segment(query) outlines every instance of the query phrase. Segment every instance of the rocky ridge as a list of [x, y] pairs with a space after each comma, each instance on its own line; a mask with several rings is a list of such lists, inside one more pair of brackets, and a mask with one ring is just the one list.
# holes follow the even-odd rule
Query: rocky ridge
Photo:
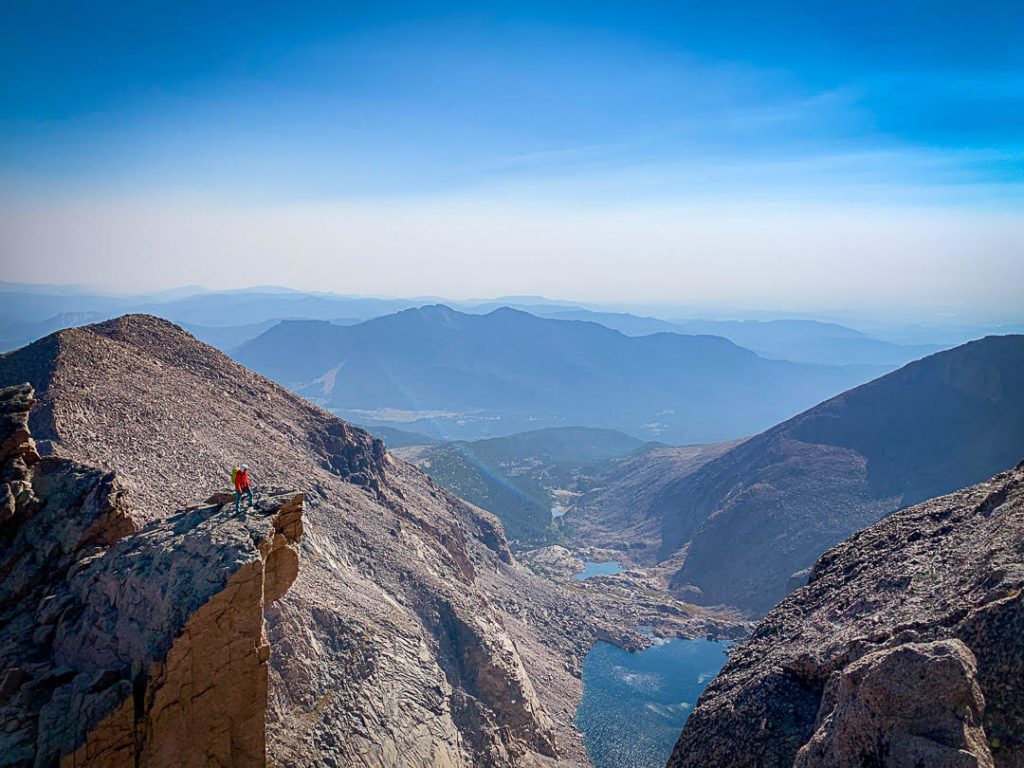
[[31, 385], [0, 389], [0, 765], [135, 766], [264, 765], [269, 646], [264, 629], [264, 608], [284, 594], [298, 573], [298, 544], [302, 530], [302, 494], [282, 491], [261, 494], [253, 508], [238, 515], [215, 499], [146, 524], [134, 516], [118, 476], [66, 459], [38, 455], [27, 419], [35, 400]]
[[[149, 316], [129, 316], [105, 323], [58, 333], [0, 358], [0, 384], [29, 379], [40, 394], [31, 419], [43, 453], [117, 470], [120, 483], [131, 492], [138, 519], [158, 521], [201, 489], [207, 493], [225, 488], [231, 466], [247, 461], [258, 488], [271, 484], [304, 489], [302, 568], [290, 592], [267, 609], [267, 633], [272, 646], [267, 742], [271, 765], [379, 766], [585, 765], [589, 762], [573, 720], [580, 695], [582, 659], [596, 638], [613, 638], [627, 646], [646, 642], [621, 611], [597, 611], [587, 593], [568, 589], [530, 572], [512, 558], [500, 523], [493, 516], [446, 493], [416, 469], [388, 454], [377, 440], [237, 364], [171, 324]], [[693, 635], [734, 630], [735, 622], [696, 613], [676, 622], [674, 631]]]
[[1009, 768], [1024, 763], [1024, 461], [1015, 468], [979, 485], [905, 509], [857, 534], [823, 555], [803, 586], [770, 612], [704, 693], [684, 729], [670, 761], [670, 768], [727, 766], [763, 768], [884, 765], [909, 768], [967, 766]]

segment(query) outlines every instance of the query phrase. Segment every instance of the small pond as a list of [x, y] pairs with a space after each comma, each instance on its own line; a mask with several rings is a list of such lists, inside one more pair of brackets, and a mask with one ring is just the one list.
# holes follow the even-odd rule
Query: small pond
[[604, 575], [610, 575], [622, 572], [624, 570], [620, 563], [616, 561], [602, 562], [584, 561], [584, 569], [573, 577], [577, 580], [584, 580], [593, 576]]
[[641, 652], [631, 653], [604, 642], [597, 642], [585, 659], [583, 672], [584, 692], [576, 717], [576, 724], [583, 733], [586, 747], [595, 768], [664, 768], [681, 730], [700, 694], [725, 663], [727, 643], [702, 639], [692, 640], [658, 640], [654, 646]]

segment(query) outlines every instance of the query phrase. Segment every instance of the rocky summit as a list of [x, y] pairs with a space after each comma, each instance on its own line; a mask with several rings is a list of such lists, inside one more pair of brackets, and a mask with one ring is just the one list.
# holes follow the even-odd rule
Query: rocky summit
[[873, 766], [947, 768], [966, 766], [1009, 768], [1024, 764], [1024, 541], [1024, 462], [982, 484], [905, 509], [857, 534], [820, 557], [809, 575], [809, 582], [771, 611], [704, 693], [686, 725], [670, 760], [670, 768], [713, 767], [806, 768]]
[[[270, 646], [266, 744], [269, 764], [296, 766], [529, 766], [590, 764], [573, 719], [582, 692], [581, 661], [597, 638], [641, 648], [652, 641], [635, 630], [639, 618], [649, 616], [657, 633], [685, 636], [737, 634], [740, 623], [658, 597], [647, 610], [613, 592], [556, 583], [515, 563], [498, 519], [442, 490], [415, 468], [389, 454], [378, 440], [239, 365], [172, 324], [150, 316], [134, 315], [92, 326], [61, 331], [0, 358], [0, 386], [30, 381], [38, 399], [29, 419], [43, 462], [62, 460], [116, 473], [117, 488], [132, 499], [131, 520], [141, 536], [152, 526], [170, 525], [173, 531], [203, 516], [195, 509], [176, 522], [173, 511], [228, 487], [230, 468], [248, 462], [257, 492], [257, 513], [267, 501], [258, 494], [272, 487], [299, 488], [304, 496], [301, 568], [290, 591], [264, 610]], [[184, 556], [195, 537], [186, 537], [176, 549]], [[38, 620], [29, 615], [24, 629], [35, 633]]]
[[0, 389], [0, 766], [138, 766], [264, 765], [269, 646], [264, 628], [264, 608], [284, 594], [298, 573], [302, 494], [279, 491], [261, 494], [253, 507], [239, 514], [216, 498], [143, 525], [133, 514], [116, 475], [66, 459], [38, 455], [27, 421], [35, 399], [31, 385]]

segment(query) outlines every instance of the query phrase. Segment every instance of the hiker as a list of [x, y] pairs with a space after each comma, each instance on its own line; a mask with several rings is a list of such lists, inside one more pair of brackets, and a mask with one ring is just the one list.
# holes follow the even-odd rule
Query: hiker
[[236, 513], [240, 512], [240, 504], [243, 492], [247, 494], [249, 507], [253, 506], [254, 502], [250, 479], [247, 464], [242, 464], [241, 467], [236, 467], [232, 474], [232, 478], [235, 490], [235, 509]]

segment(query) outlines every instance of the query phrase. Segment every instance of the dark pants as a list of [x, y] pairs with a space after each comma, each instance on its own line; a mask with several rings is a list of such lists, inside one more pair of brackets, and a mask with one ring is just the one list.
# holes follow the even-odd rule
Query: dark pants
[[235, 507], [236, 513], [240, 511], [240, 503], [243, 493], [247, 494], [250, 508], [254, 502], [251, 487], [246, 487], [240, 491], [236, 489], [235, 494]]

